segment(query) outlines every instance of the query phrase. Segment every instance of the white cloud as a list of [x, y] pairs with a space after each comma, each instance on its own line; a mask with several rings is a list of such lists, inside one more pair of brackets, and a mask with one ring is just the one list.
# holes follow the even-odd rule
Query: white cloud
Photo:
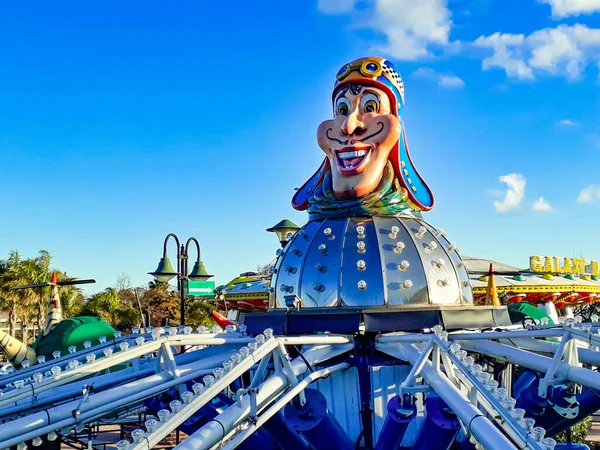
[[473, 43], [476, 47], [493, 49], [493, 55], [482, 60], [482, 69], [487, 70], [494, 68], [503, 68], [509, 77], [515, 77], [521, 79], [530, 79], [534, 78], [533, 71], [523, 60], [521, 49], [525, 41], [524, 35], [520, 34], [507, 34], [497, 32], [489, 36], [481, 36]]
[[600, 10], [600, 0], [537, 0], [541, 3], [550, 4], [553, 18], [558, 19], [570, 16], [577, 16], [583, 14], [591, 14]]
[[444, 87], [459, 88], [463, 88], [465, 85], [464, 81], [460, 78], [456, 76], [452, 75], [441, 75], [441, 76], [438, 83], [439, 85]]
[[579, 124], [578, 122], [568, 119], [563, 119], [558, 122], [558, 125], [564, 127], [571, 127], [578, 126]]
[[509, 175], [500, 176], [499, 181], [508, 185], [508, 187], [504, 194], [504, 199], [501, 201], [494, 201], [493, 203], [498, 213], [505, 213], [517, 209], [525, 197], [526, 178], [520, 174], [507, 174]]
[[539, 199], [532, 205], [532, 209], [533, 211], [544, 212], [552, 212], [554, 211], [550, 204], [545, 201], [543, 197], [539, 197]]
[[375, 0], [375, 6], [370, 26], [386, 35], [387, 43], [377, 50], [390, 54], [394, 58], [401, 60], [415, 60], [420, 58], [432, 56], [429, 46], [434, 45], [443, 46], [448, 44], [451, 25], [451, 13], [447, 6], [447, 0]]
[[412, 75], [417, 78], [421, 78], [429, 80], [437, 83], [440, 87], [457, 88], [463, 88], [465, 85], [464, 81], [460, 78], [454, 75], [450, 74], [446, 74], [437, 72], [432, 69], [428, 68], [418, 68]]
[[564, 76], [571, 80], [579, 78], [590, 63], [596, 64], [600, 58], [600, 29], [592, 28], [579, 24], [573, 25], [560, 25], [554, 28], [548, 28], [536, 31], [529, 35], [495, 33], [489, 36], [481, 36], [473, 43], [476, 48], [492, 49], [492, 55], [483, 59], [482, 66], [483, 70], [488, 70], [492, 68], [501, 68], [506, 72], [507, 76], [524, 80], [535, 78], [536, 74]]
[[577, 202], [582, 203], [590, 203], [597, 200], [600, 200], [600, 186], [596, 185], [591, 185], [581, 190], [577, 198]]
[[355, 8], [359, 0], [318, 0], [318, 11], [328, 14], [339, 14], [357, 12], [358, 26], [375, 30], [384, 36], [384, 43], [374, 47], [373, 51], [389, 55], [397, 60], [415, 60], [432, 56], [431, 47], [444, 47], [449, 45], [449, 35], [452, 24], [450, 11], [447, 7], [447, 0], [372, 0], [367, 3], [367, 8]]
[[318, 0], [317, 8], [321, 12], [327, 14], [341, 14], [351, 12], [354, 8], [356, 0]]

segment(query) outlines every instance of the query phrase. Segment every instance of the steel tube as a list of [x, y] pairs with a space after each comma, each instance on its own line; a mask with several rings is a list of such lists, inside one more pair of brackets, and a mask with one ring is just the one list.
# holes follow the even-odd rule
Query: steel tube
[[346, 369], [350, 366], [346, 363], [339, 364], [313, 372], [301, 381], [294, 387], [290, 389], [283, 395], [270, 407], [266, 411], [261, 414], [255, 424], [252, 424], [246, 429], [239, 434], [222, 449], [224, 450], [231, 450], [235, 448], [249, 437], [253, 433], [284, 407], [296, 396], [313, 382], [318, 379], [340, 370]]
[[161, 441], [190, 417], [222, 391], [237, 378], [248, 370], [259, 360], [263, 360], [279, 345], [277, 339], [272, 338], [267, 341], [230, 371], [208, 388], [188, 405], [168, 420], [168, 422], [162, 425], [153, 433], [148, 436], [139, 444], [130, 448], [130, 450], [151, 449]]
[[[180, 367], [181, 377], [173, 380], [169, 374], [165, 372], [121, 385], [89, 396], [82, 408], [77, 421], [82, 421], [89, 416], [94, 416], [163, 391], [197, 377], [200, 373], [219, 365], [224, 361], [229, 358], [233, 351], [222, 354], [214, 356], [201, 361]], [[73, 412], [81, 401], [76, 400], [16, 420], [0, 426], [0, 448], [4, 448], [77, 422], [73, 417]]]
[[[439, 372], [434, 370], [431, 363], [427, 362], [423, 367], [420, 374], [430, 386], [454, 411], [464, 424], [468, 425], [470, 430], [477, 440], [483, 444], [485, 448], [491, 449], [516, 450], [512, 442], [505, 436], [486, 418], [484, 414], [469, 401], [456, 386], [451, 383], [446, 376]], [[376, 349], [395, 357], [415, 364], [419, 358], [419, 350], [413, 345], [404, 343], [377, 344]]]
[[285, 345], [310, 345], [321, 344], [325, 345], [336, 344], [345, 344], [353, 342], [353, 338], [349, 336], [339, 335], [311, 335], [307, 336], [277, 336], [277, 339], [281, 341]]
[[[511, 341], [516, 347], [543, 353], [554, 354], [559, 345], [551, 342], [532, 339], [522, 339], [511, 339]], [[584, 348], [578, 347], [577, 350], [580, 362], [596, 366], [600, 366], [600, 352], [595, 351]]]
[[[190, 436], [186, 440], [176, 447], [177, 450], [194, 450], [209, 449], [224, 437], [237, 425], [241, 424], [250, 413], [250, 397], [246, 397], [232, 405], [222, 413]], [[272, 400], [288, 385], [288, 378], [282, 373], [275, 373], [261, 384], [256, 395], [256, 401], [259, 408]], [[315, 364], [321, 361], [326, 360], [347, 352], [353, 348], [352, 344], [332, 346], [318, 346], [308, 349], [303, 355], [310, 364]], [[295, 375], [298, 376], [306, 371], [307, 367], [303, 359], [298, 356], [292, 363]]]
[[380, 450], [397, 449], [400, 445], [408, 427], [417, 414], [417, 410], [416, 405], [412, 402], [403, 406], [398, 396], [391, 398], [387, 405], [387, 414], [374, 450]]
[[56, 376], [45, 380], [35, 386], [28, 384], [21, 388], [5, 393], [0, 400], [0, 410], [4, 407], [18, 401], [30, 397], [33, 393], [38, 394], [45, 391], [56, 388], [70, 382], [90, 376], [110, 367], [121, 364], [148, 353], [154, 352], [159, 350], [162, 344], [166, 343], [170, 346], [183, 345], [212, 345], [235, 344], [243, 345], [254, 341], [254, 338], [233, 337], [235, 338], [223, 337], [217, 337], [205, 338], [198, 335], [177, 335], [161, 338], [129, 349], [115, 354], [107, 358], [105, 357], [88, 364], [81, 365], [75, 369], [67, 372], [62, 372]]
[[524, 337], [562, 337], [565, 331], [564, 329], [560, 328], [556, 329], [529, 330], [507, 331], [482, 332], [476, 333], [462, 333], [458, 332], [449, 334], [448, 339], [453, 341], [460, 340], [470, 340], [493, 339], [506, 339]]
[[69, 384], [57, 390], [46, 391], [29, 399], [24, 400], [11, 407], [6, 407], [2, 409], [0, 417], [5, 417], [31, 408], [42, 409], [44, 405], [61, 401], [70, 398], [76, 398], [81, 396], [84, 385], [93, 386], [95, 392], [107, 387], [117, 384], [122, 384], [131, 380], [145, 377], [155, 373], [155, 368], [148, 368], [141, 370], [137, 370], [130, 368], [118, 372], [101, 375], [96, 377]]
[[[465, 341], [460, 344], [465, 349], [481, 353], [508, 361], [545, 374], [552, 367], [552, 359], [534, 353], [491, 341]], [[570, 365], [564, 362], [561, 362], [557, 365], [556, 374], [558, 378], [566, 379], [596, 389], [600, 389], [600, 373], [579, 367]]]

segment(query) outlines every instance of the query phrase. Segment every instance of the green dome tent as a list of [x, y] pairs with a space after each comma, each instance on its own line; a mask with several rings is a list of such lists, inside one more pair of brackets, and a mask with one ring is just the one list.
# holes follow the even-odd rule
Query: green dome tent
[[525, 319], [529, 318], [535, 320], [539, 324], [540, 320], [544, 317], [548, 319], [548, 324], [554, 325], [552, 318], [543, 311], [536, 307], [530, 304], [526, 303], [515, 303], [507, 305], [507, 307], [512, 324], [522, 324]]
[[109, 340], [114, 339], [114, 335], [115, 329], [99, 317], [85, 316], [80, 316], [62, 320], [49, 334], [45, 336], [41, 335], [33, 346], [38, 356], [42, 355], [49, 359], [54, 351], [59, 350], [62, 355], [68, 354], [68, 348], [75, 345], [78, 351], [83, 349], [83, 343], [86, 341], [91, 341], [93, 345], [97, 345], [99, 337], [104, 336]]

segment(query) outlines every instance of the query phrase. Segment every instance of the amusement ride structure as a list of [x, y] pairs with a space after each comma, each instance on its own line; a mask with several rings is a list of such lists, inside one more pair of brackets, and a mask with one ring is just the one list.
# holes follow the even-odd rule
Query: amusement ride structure
[[273, 228], [282, 243], [268, 275], [245, 274], [215, 292], [215, 305], [228, 313], [211, 328], [174, 327], [135, 329], [128, 336], [115, 332], [71, 342], [70, 350], [47, 355], [26, 354], [12, 360], [16, 369], [0, 376], [0, 448], [57, 447], [59, 442], [89, 426], [116, 422], [123, 417], [140, 415], [140, 426], [115, 445], [122, 450], [151, 449], [176, 430], [187, 435], [176, 449], [414, 449], [560, 449], [553, 437], [600, 409], [600, 341], [598, 315], [566, 315], [566, 305], [591, 305], [600, 290], [597, 278], [578, 262], [577, 278], [515, 270], [469, 270], [469, 261], [443, 231], [424, 221], [421, 213], [434, 207], [433, 194], [416, 169], [409, 153], [403, 121], [404, 84], [394, 67], [386, 58], [366, 57], [345, 65], [338, 71], [332, 95], [334, 117], [318, 126], [318, 142], [326, 157], [318, 170], [293, 196], [292, 207], [309, 212], [309, 221], [298, 230], [289, 222]]

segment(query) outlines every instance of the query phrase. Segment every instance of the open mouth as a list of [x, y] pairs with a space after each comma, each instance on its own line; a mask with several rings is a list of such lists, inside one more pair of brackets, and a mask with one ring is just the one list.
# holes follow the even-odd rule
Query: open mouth
[[336, 159], [338, 168], [341, 174], [346, 175], [353, 175], [359, 173], [365, 163], [369, 158], [371, 151], [371, 146], [365, 146], [363, 147], [346, 147], [336, 151]]

